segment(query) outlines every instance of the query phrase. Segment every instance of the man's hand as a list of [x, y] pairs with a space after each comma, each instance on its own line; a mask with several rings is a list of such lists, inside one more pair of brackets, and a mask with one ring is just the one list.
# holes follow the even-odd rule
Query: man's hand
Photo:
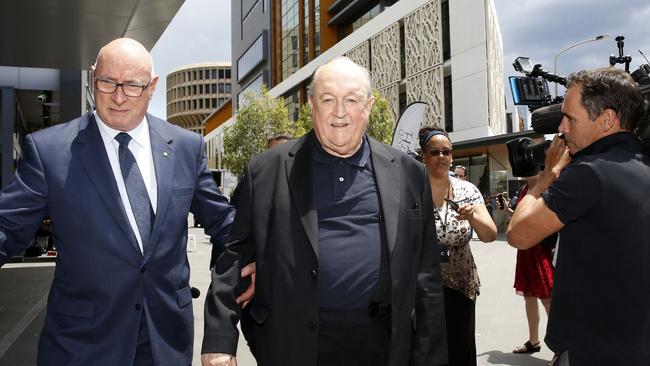
[[234, 356], [222, 353], [206, 353], [201, 355], [201, 360], [202, 366], [237, 366], [236, 357]]
[[242, 278], [246, 277], [250, 275], [251, 279], [249, 287], [241, 294], [236, 298], [236, 304], [242, 304], [242, 308], [246, 307], [252, 298], [254, 297], [255, 291], [256, 267], [256, 263], [252, 262], [244, 267], [241, 272], [241, 276]]
[[546, 152], [545, 163], [545, 170], [551, 169], [552, 172], [556, 174], [556, 178], [560, 173], [571, 161], [571, 158], [568, 147], [564, 139], [557, 135], [556, 135], [553, 140], [551, 144]]
[[532, 184], [530, 184], [528, 192], [530, 194], [537, 198], [551, 186], [559, 176], [561, 172], [572, 160], [567, 146], [565, 140], [556, 135], [546, 152], [545, 163], [545, 168], [539, 175], [538, 179]]

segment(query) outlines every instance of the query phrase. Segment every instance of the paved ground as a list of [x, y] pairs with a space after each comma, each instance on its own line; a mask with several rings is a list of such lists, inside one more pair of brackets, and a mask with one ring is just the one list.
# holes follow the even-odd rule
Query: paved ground
[[[487, 244], [473, 242], [472, 247], [477, 263], [482, 283], [481, 292], [477, 304], [477, 342], [478, 366], [491, 365], [545, 366], [552, 356], [551, 352], [543, 346], [542, 352], [532, 355], [517, 355], [510, 353], [513, 347], [523, 343], [527, 337], [527, 327], [525, 317], [523, 299], [515, 294], [512, 286], [513, 282], [516, 251], [502, 240]], [[0, 271], [0, 365], [13, 366], [29, 366], [35, 364], [37, 337], [44, 318], [44, 307], [54, 267], [50, 262], [39, 264], [7, 264]], [[200, 342], [203, 334], [203, 305], [210, 278], [208, 268], [210, 244], [200, 229], [190, 228], [190, 233], [196, 236], [196, 250], [187, 252], [192, 271], [190, 284], [201, 290], [201, 297], [194, 301], [195, 325], [195, 355], [193, 365], [199, 365]], [[241, 337], [238, 356], [239, 366], [254, 366], [255, 363]], [[540, 329], [545, 329], [547, 317], [543, 313]]]

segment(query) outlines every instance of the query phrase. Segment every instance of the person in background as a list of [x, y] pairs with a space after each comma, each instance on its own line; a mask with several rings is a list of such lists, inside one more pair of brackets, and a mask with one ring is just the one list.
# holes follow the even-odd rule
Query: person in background
[[493, 217], [493, 211], [494, 209], [492, 196], [489, 194], [487, 194], [484, 199], [485, 204], [489, 214], [492, 219]]
[[465, 166], [461, 165], [456, 165], [455, 167], [454, 165], [453, 171], [455, 175], [455, 177], [461, 180], [466, 181], [468, 180], [466, 174], [467, 174], [467, 170]]
[[436, 231], [436, 235], [439, 245], [438, 250], [441, 255], [441, 264], [445, 297], [445, 308], [450, 366], [476, 366], [475, 321], [475, 304], [479, 291], [480, 283], [477, 270], [469, 244], [474, 230], [482, 242], [490, 242], [496, 239], [496, 227], [484, 205], [482, 196], [479, 191], [472, 183], [448, 175], [453, 158], [452, 153], [452, 143], [448, 135], [444, 130], [434, 127], [424, 127], [419, 132], [419, 139], [422, 161], [426, 167], [433, 198]]
[[[517, 254], [514, 286], [516, 293], [524, 297], [526, 315], [529, 333], [529, 338], [524, 344], [513, 349], [513, 353], [533, 353], [541, 350], [539, 335], [539, 323], [540, 319], [538, 302], [538, 298], [548, 315], [550, 310], [551, 300], [551, 293], [553, 285], [553, 251], [557, 238], [557, 234], [553, 233], [537, 245], [529, 249], [517, 250]], [[527, 182], [520, 190], [513, 205], [515, 210], [518, 203], [525, 195], [530, 184], [536, 184], [537, 176], [526, 178]]]
[[289, 141], [293, 139], [294, 138], [287, 134], [280, 134], [272, 137], [267, 140], [267, 149], [270, 149], [276, 146]]

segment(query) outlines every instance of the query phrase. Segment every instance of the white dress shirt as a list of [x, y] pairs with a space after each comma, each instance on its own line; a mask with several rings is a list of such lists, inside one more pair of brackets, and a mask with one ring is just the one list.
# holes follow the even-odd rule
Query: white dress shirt
[[[156, 212], [157, 206], [157, 184], [150, 140], [149, 128], [147, 120], [145, 116], [140, 124], [134, 129], [130, 131], [126, 131], [132, 138], [128, 146], [135, 158], [144, 181], [154, 213]], [[125, 209], [131, 228], [136, 235], [136, 239], [142, 253], [143, 249], [141, 236], [129, 201], [119, 162], [119, 142], [114, 138], [122, 131], [116, 130], [106, 125], [95, 110], [94, 114], [108, 157], [123, 205]]]

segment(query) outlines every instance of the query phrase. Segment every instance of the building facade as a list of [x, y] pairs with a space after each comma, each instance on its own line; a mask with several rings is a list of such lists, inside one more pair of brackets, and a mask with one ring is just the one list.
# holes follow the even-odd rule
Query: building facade
[[161, 2], [130, 0], [118, 0], [111, 2], [109, 7], [104, 0], [87, 0], [82, 2], [72, 1], [51, 1], [44, 3], [28, 3], [21, 1], [0, 1], [0, 14], [5, 15], [0, 23], [0, 34], [5, 35], [0, 43], [0, 188], [9, 183], [14, 176], [14, 171], [22, 155], [22, 146], [27, 133], [71, 120], [94, 107], [92, 89], [93, 81], [88, 70], [95, 61], [99, 49], [113, 39], [124, 37], [136, 39], [148, 49], [152, 48], [182, 5], [185, 0], [172, 0]]
[[[290, 118], [296, 119], [300, 105], [307, 101], [307, 86], [315, 69], [332, 58], [343, 55], [366, 67], [371, 73], [373, 86], [388, 102], [396, 121], [410, 103], [421, 100], [429, 105], [423, 124], [444, 127], [453, 139], [455, 162], [468, 166], [470, 179], [485, 193], [507, 190], [509, 164], [504, 146], [490, 143], [490, 138], [506, 134], [508, 130], [506, 120], [501, 35], [492, 0], [280, 0], [233, 0], [233, 89], [233, 112], [237, 111], [242, 93], [268, 85], [271, 95], [284, 98]], [[218, 158], [221, 135], [225, 126], [232, 122], [233, 118], [206, 135], [216, 149], [207, 153]], [[462, 142], [472, 142], [471, 149], [462, 149]]]
[[204, 134], [203, 121], [221, 106], [230, 98], [231, 90], [231, 64], [227, 62], [220, 63], [203, 63], [186, 66], [175, 70], [167, 75], [167, 120], [186, 129], [199, 133]]

